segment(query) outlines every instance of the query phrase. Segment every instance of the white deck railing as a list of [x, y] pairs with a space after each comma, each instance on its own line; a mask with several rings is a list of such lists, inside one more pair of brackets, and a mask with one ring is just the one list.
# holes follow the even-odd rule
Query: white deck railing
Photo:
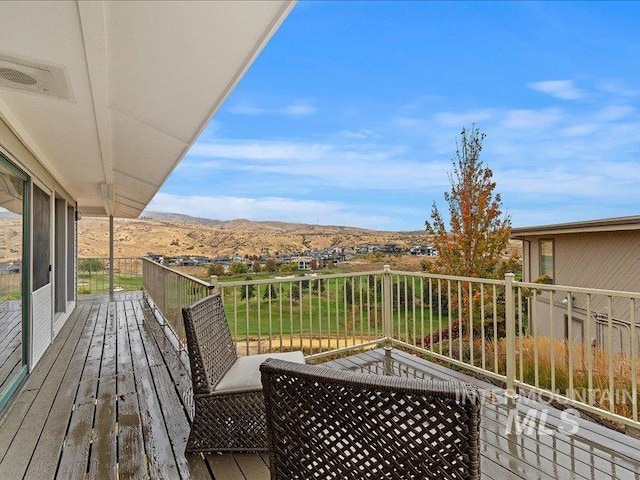
[[[77, 270], [77, 294], [82, 295], [109, 292], [110, 278], [110, 262], [108, 257], [94, 257], [92, 258], [78, 258]], [[117, 291], [128, 291], [141, 290], [143, 277], [142, 264], [143, 260], [138, 257], [118, 257], [113, 259], [113, 271], [114, 289]]]
[[182, 308], [210, 295], [214, 290], [214, 286], [200, 279], [192, 277], [157, 263], [147, 258], [143, 258], [143, 287], [150, 306], [161, 315], [162, 320], [171, 328], [184, 348], [186, 348], [186, 338], [182, 316]]
[[[158, 308], [172, 318], [171, 325], [181, 332], [180, 308], [216, 289], [223, 297], [227, 317], [240, 354], [247, 354], [302, 349], [310, 360], [376, 346], [404, 348], [431, 359], [466, 369], [490, 379], [505, 387], [507, 395], [534, 394], [580, 408], [613, 421], [638, 427], [638, 349], [640, 293], [602, 290], [519, 282], [510, 273], [500, 280], [470, 278], [390, 270], [346, 274], [297, 276], [259, 280], [210, 283], [187, 277], [145, 260], [145, 287]], [[148, 290], [147, 274], [154, 276]], [[195, 285], [197, 293], [189, 296]]]
[[302, 349], [309, 358], [316, 358], [377, 344], [385, 335], [382, 318], [385, 293], [382, 289], [382, 271], [346, 274], [293, 276], [253, 281], [220, 282], [218, 286], [224, 302], [232, 334], [238, 343], [240, 352], [244, 354]]

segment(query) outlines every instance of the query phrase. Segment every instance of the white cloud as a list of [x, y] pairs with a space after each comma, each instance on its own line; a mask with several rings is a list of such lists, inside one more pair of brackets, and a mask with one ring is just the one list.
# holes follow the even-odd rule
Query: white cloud
[[562, 116], [562, 111], [555, 109], [536, 110], [524, 109], [516, 109], [507, 111], [502, 123], [502, 127], [513, 129], [539, 129], [548, 127], [558, 123]]
[[241, 103], [230, 106], [228, 110], [233, 114], [254, 116], [267, 114], [288, 116], [289, 117], [304, 117], [316, 113], [317, 109], [311, 104], [304, 102], [297, 102], [277, 108], [267, 108], [261, 107], [248, 103]]
[[[640, 109], [635, 99], [598, 89], [594, 80], [588, 102], [564, 102], [561, 108], [547, 108], [523, 102], [505, 107], [491, 105], [473, 110], [429, 105], [418, 105], [410, 112], [395, 106], [386, 113], [378, 104], [375, 116], [345, 115], [340, 107], [336, 131], [323, 136], [318, 132], [304, 138], [299, 131], [292, 130], [292, 137], [270, 142], [259, 137], [233, 141], [217, 136], [199, 141], [175, 173], [186, 178], [214, 179], [215, 190], [174, 190], [185, 195], [165, 199], [163, 205], [166, 212], [179, 204], [183, 213], [228, 218], [241, 217], [327, 223], [342, 223], [380, 228], [420, 228], [433, 200], [441, 201], [443, 192], [449, 189], [447, 173], [451, 170], [450, 159], [454, 156], [460, 128], [474, 122], [487, 135], [481, 159], [494, 171], [498, 191], [503, 194], [504, 205], [519, 225], [549, 223], [586, 217], [613, 216], [637, 212], [640, 178]], [[201, 212], [204, 204], [216, 209], [214, 213]], [[219, 213], [221, 205], [230, 213]], [[561, 92], [557, 84], [553, 93]]]
[[585, 136], [595, 132], [598, 130], [598, 126], [593, 124], [578, 124], [565, 128], [560, 131], [561, 135], [568, 137], [576, 137]]
[[625, 98], [637, 97], [640, 93], [637, 89], [629, 87], [625, 82], [618, 80], [609, 79], [607, 80], [601, 80], [596, 82], [596, 88], [601, 91], [610, 94], [620, 97], [627, 97]]
[[517, 169], [507, 170], [496, 175], [499, 187], [503, 192], [516, 193], [521, 196], [532, 196], [540, 198], [542, 203], [553, 197], [557, 198], [570, 196], [586, 196], [602, 194], [602, 190], [597, 191], [596, 188], [601, 187], [601, 183], [597, 176], [586, 174], [582, 170], [569, 171], [564, 167], [554, 167], [546, 165], [542, 166], [533, 166], [529, 169]]
[[242, 142], [196, 143], [189, 152], [189, 156], [209, 157], [213, 159], [221, 159], [254, 160], [264, 161], [269, 160], [284, 160], [309, 161], [318, 160], [327, 154], [328, 146], [320, 144], [315, 144], [288, 142], [273, 142], [253, 140]]
[[571, 199], [579, 198], [583, 200], [595, 201], [599, 199], [603, 202], [636, 197], [637, 185], [640, 180], [640, 174], [631, 162], [595, 162], [585, 161], [581, 158], [573, 158], [563, 163], [553, 162], [538, 164], [533, 164], [528, 168], [502, 168], [495, 174], [500, 190], [512, 195], [516, 195], [522, 199], [534, 200], [532, 208], [551, 201], [561, 204], [567, 203]]
[[316, 112], [316, 108], [308, 104], [299, 103], [297, 104], [293, 104], [286, 107], [282, 109], [282, 113], [288, 116], [299, 117], [306, 116], [312, 114]]
[[582, 90], [578, 89], [571, 80], [550, 80], [544, 81], [534, 82], [527, 84], [528, 87], [541, 92], [563, 100], [575, 100], [583, 98], [585, 94]]
[[364, 140], [379, 136], [371, 130], [367, 129], [359, 129], [357, 130], [344, 130], [338, 134], [342, 137], [349, 139]]
[[628, 213], [622, 213], [618, 210], [607, 205], [603, 204], [587, 209], [580, 202], [570, 203], [564, 202], [560, 205], [553, 203], [547, 208], [539, 204], [515, 209], [510, 212], [512, 216], [512, 225], [515, 227], [526, 227], [538, 225], [545, 225], [590, 220], [598, 218], [606, 218], [625, 215]]
[[[442, 185], [447, 183], [446, 172], [450, 166], [446, 159], [435, 157], [430, 153], [420, 153], [422, 158], [415, 159], [410, 151], [403, 145], [386, 144], [369, 141], [350, 143], [265, 142], [249, 139], [241, 142], [199, 143], [192, 148], [182, 172], [200, 170], [201, 175], [206, 170], [228, 170], [256, 175], [262, 173], [281, 175], [285, 181], [303, 182], [308, 185], [330, 185], [354, 189], [403, 190]], [[224, 162], [225, 158], [234, 161]]]
[[261, 115], [269, 112], [266, 109], [246, 104], [239, 104], [229, 107], [230, 113], [245, 115]]
[[367, 214], [341, 203], [332, 201], [302, 200], [283, 197], [262, 197], [258, 198], [206, 195], [178, 195], [159, 192], [147, 207], [147, 211], [169, 212], [222, 220], [228, 220], [242, 218], [253, 220], [269, 220], [312, 224], [364, 226], [371, 228], [382, 228], [390, 222], [389, 218], [383, 215]]
[[606, 122], [617, 121], [629, 116], [635, 112], [635, 108], [631, 106], [627, 105], [610, 105], [604, 107], [600, 110], [594, 115], [594, 119], [598, 121]]

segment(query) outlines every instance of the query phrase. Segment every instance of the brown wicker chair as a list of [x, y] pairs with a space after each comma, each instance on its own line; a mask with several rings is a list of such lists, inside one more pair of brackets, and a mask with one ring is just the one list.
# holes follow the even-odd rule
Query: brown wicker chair
[[242, 357], [237, 356], [235, 343], [232, 339], [220, 295], [214, 294], [182, 310], [190, 362], [195, 412], [186, 448], [186, 452], [224, 452], [267, 451], [265, 411], [259, 367], [266, 358], [282, 358], [293, 362], [304, 363], [303, 352], [292, 352], [276, 354], [265, 354]]
[[269, 359], [260, 367], [266, 405], [271, 479], [479, 479], [479, 395], [475, 388], [460, 383], [436, 382], [342, 371]]

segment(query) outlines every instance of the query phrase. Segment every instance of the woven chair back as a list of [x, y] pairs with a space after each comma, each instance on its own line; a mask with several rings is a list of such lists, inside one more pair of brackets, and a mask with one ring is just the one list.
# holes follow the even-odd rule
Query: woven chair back
[[235, 344], [231, 336], [226, 316], [223, 307], [222, 300], [219, 294], [213, 294], [182, 310], [190, 362], [194, 394], [203, 394], [210, 393], [237, 359]]
[[270, 358], [261, 367], [265, 400], [272, 479], [439, 479], [479, 479], [479, 394], [473, 387], [453, 382], [429, 382], [421, 380], [339, 371], [308, 365], [297, 365]]

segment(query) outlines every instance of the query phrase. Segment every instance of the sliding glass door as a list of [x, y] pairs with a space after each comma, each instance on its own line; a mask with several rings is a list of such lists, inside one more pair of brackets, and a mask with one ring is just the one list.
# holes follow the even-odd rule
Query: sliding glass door
[[28, 340], [27, 336], [28, 302], [28, 274], [29, 270], [28, 257], [28, 213], [29, 185], [27, 176], [0, 155], [0, 408], [4, 404], [13, 391], [27, 372], [28, 356]]

